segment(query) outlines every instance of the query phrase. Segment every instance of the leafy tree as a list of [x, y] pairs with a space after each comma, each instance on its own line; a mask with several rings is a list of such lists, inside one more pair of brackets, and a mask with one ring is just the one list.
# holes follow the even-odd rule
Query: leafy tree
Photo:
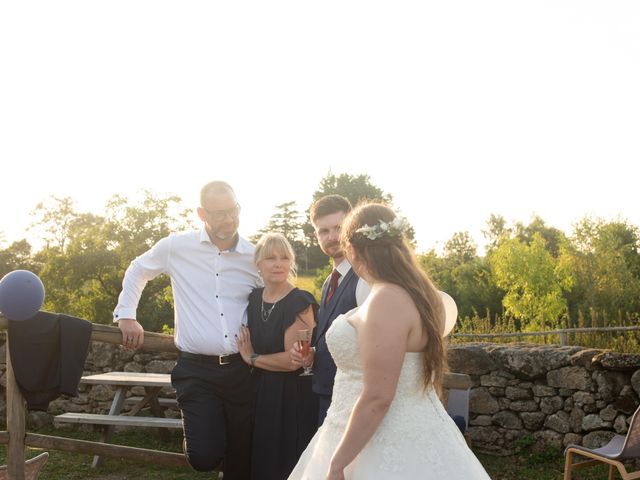
[[[124, 272], [132, 260], [172, 231], [186, 228], [189, 224], [186, 220], [187, 212], [180, 205], [180, 197], [173, 196], [159, 197], [144, 191], [144, 197], [138, 205], [125, 198], [117, 195], [108, 202], [106, 217], [79, 213], [66, 209], [66, 204], [61, 204], [62, 210], [57, 213], [55, 205], [45, 207], [49, 213], [44, 224], [38, 226], [46, 231], [54, 228], [49, 224], [61, 215], [72, 219], [65, 227], [64, 234], [56, 245], [46, 247], [36, 255], [37, 262], [42, 265], [40, 275], [47, 288], [45, 308], [75, 315], [100, 323], [111, 323], [111, 313], [116, 304]], [[149, 330], [160, 331], [163, 324], [172, 324], [173, 316], [171, 293], [168, 277], [162, 276], [147, 284], [138, 307], [138, 320]]]
[[256, 234], [250, 237], [252, 243], [257, 243], [261, 236], [269, 232], [277, 232], [283, 234], [291, 244], [296, 256], [297, 264], [305, 269], [308, 269], [308, 260], [306, 254], [306, 238], [304, 234], [302, 215], [297, 209], [295, 200], [275, 206], [276, 211], [271, 217], [267, 225]]
[[43, 239], [51, 246], [57, 247], [61, 250], [65, 249], [66, 243], [69, 238], [69, 229], [75, 220], [78, 214], [75, 210], [75, 202], [69, 197], [60, 198], [55, 196], [50, 196], [48, 199], [37, 204], [34, 211], [30, 214], [35, 218], [30, 228], [41, 230]]
[[325, 195], [334, 194], [338, 194], [348, 198], [352, 205], [356, 205], [363, 200], [367, 200], [380, 201], [387, 204], [392, 204], [392, 196], [384, 193], [382, 189], [372, 184], [369, 175], [363, 174], [357, 175], [341, 174], [337, 176], [330, 172], [320, 181], [319, 189], [314, 192], [313, 197], [314, 202]]
[[522, 321], [526, 330], [542, 330], [556, 326], [557, 319], [567, 310], [567, 304], [562, 292], [572, 287], [573, 279], [564, 268], [559, 268], [557, 262], [547, 249], [545, 240], [540, 233], [534, 233], [529, 245], [517, 238], [503, 239], [490, 259], [492, 269], [497, 285], [506, 291], [503, 301], [507, 311]]
[[566, 241], [566, 236], [562, 231], [556, 228], [547, 226], [543, 220], [538, 216], [534, 216], [529, 224], [525, 226], [523, 223], [516, 223], [515, 227], [516, 237], [528, 245], [531, 243], [535, 234], [539, 234], [545, 241], [547, 250], [556, 258], [558, 257], [561, 245]]
[[636, 312], [640, 311], [640, 236], [638, 228], [622, 221], [605, 222], [604, 220], [586, 217], [574, 226], [570, 247], [565, 250], [562, 260], [565, 268], [573, 272], [576, 278], [575, 286], [568, 296], [570, 308], [573, 314], [574, 321], [579, 311], [585, 312], [592, 311], [601, 312], [609, 318], [616, 318], [620, 313]]
[[445, 243], [444, 256], [440, 257], [432, 250], [420, 256], [418, 261], [440, 289], [447, 292], [455, 299], [461, 319], [478, 315], [487, 315], [492, 312], [497, 313], [502, 311], [501, 304], [503, 292], [497, 288], [492, 278], [491, 270], [486, 258], [482, 258], [477, 255], [477, 248], [468, 232], [457, 232]]
[[508, 237], [511, 233], [511, 229], [507, 227], [507, 223], [504, 217], [500, 215], [493, 214], [492, 213], [486, 223], [487, 225], [486, 230], [482, 231], [483, 235], [488, 242], [487, 251], [490, 252], [496, 249], [500, 241], [504, 237]]
[[477, 246], [474, 241], [469, 232], [457, 232], [445, 243], [444, 250], [445, 256], [455, 263], [462, 264], [469, 262], [477, 257]]
[[12, 271], [22, 269], [33, 271], [38, 270], [31, 257], [32, 246], [24, 239], [13, 243], [5, 249], [0, 250], [0, 278]]

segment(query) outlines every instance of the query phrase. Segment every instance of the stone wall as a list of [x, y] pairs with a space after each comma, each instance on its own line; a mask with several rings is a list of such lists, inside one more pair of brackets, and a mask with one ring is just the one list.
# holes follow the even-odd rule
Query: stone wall
[[520, 446], [533, 444], [538, 449], [549, 445], [562, 449], [571, 442], [593, 447], [601, 446], [616, 434], [625, 434], [632, 416], [639, 403], [640, 385], [640, 355], [622, 354], [580, 347], [550, 345], [506, 344], [475, 343], [451, 346], [449, 350], [449, 365], [451, 371], [470, 374], [474, 383], [470, 395], [470, 424], [469, 433], [473, 445], [482, 451], [506, 455], [516, 452]]
[[[561, 449], [569, 443], [581, 443], [591, 447], [600, 446], [617, 433], [625, 434], [632, 415], [639, 404], [640, 384], [640, 355], [620, 354], [581, 347], [563, 347], [555, 345], [501, 344], [475, 343], [449, 346], [450, 371], [469, 374], [473, 382], [470, 399], [470, 424], [469, 433], [473, 447], [480, 451], [503, 455], [512, 454], [525, 444], [540, 449], [550, 445]], [[85, 368], [85, 374], [119, 371], [169, 373], [175, 362], [175, 354], [154, 354], [130, 352], [116, 345], [92, 342]], [[28, 421], [31, 429], [51, 423], [53, 415], [66, 412], [107, 413], [114, 393], [111, 388], [101, 385], [93, 386], [81, 385], [79, 397], [63, 397], [51, 402], [48, 413], [29, 413]], [[4, 345], [0, 349], [1, 384], [4, 388]], [[0, 413], [5, 416], [4, 389], [0, 401]], [[179, 417], [178, 409], [170, 408], [166, 416]], [[143, 395], [143, 387], [137, 387], [131, 394]], [[161, 396], [172, 397], [174, 392], [167, 390]]]

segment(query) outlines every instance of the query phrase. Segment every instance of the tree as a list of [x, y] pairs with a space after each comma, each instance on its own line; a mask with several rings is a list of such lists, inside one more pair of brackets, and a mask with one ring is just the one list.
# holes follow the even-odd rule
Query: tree
[[468, 232], [457, 232], [445, 243], [444, 256], [440, 257], [432, 250], [418, 257], [420, 264], [440, 289], [450, 294], [456, 302], [460, 318], [462, 318], [501, 312], [501, 303], [503, 292], [497, 288], [492, 278], [491, 271], [486, 258], [482, 258], [477, 255], [477, 248]]
[[570, 289], [573, 279], [567, 271], [559, 266], [554, 258], [547, 249], [545, 240], [540, 233], [534, 233], [529, 245], [517, 238], [503, 239], [490, 259], [493, 274], [497, 285], [506, 291], [503, 303], [509, 313], [520, 319], [526, 330], [543, 330], [556, 325], [559, 318], [567, 309], [567, 304], [562, 292]]
[[337, 176], [330, 172], [320, 181], [319, 189], [314, 192], [313, 197], [314, 202], [325, 195], [334, 194], [338, 194], [348, 198], [352, 205], [356, 206], [359, 203], [364, 200], [380, 201], [390, 205], [392, 202], [392, 196], [384, 193], [382, 189], [372, 184], [369, 175], [363, 174], [357, 175], [341, 174]]
[[46, 200], [36, 205], [35, 210], [30, 214], [36, 219], [32, 222], [31, 229], [39, 229], [43, 231], [43, 237], [49, 245], [55, 246], [64, 251], [69, 235], [69, 229], [75, 220], [77, 216], [75, 209], [74, 201], [69, 197], [60, 198], [55, 196], [51, 196]]
[[610, 318], [616, 318], [620, 313], [637, 312], [640, 308], [640, 235], [638, 228], [622, 221], [605, 222], [601, 219], [595, 219], [586, 217], [576, 224], [571, 237], [571, 246], [564, 251], [562, 259], [565, 268], [574, 272], [576, 283], [568, 297], [574, 320], [579, 311], [585, 312], [592, 311], [599, 312]]
[[275, 206], [275, 213], [273, 213], [267, 225], [256, 234], [250, 237], [254, 243], [258, 241], [263, 234], [270, 232], [277, 232], [283, 234], [293, 245], [293, 242], [302, 242], [304, 237], [302, 227], [303, 227], [302, 216], [296, 207], [296, 201], [291, 201]]
[[466, 263], [477, 257], [477, 246], [474, 241], [469, 232], [457, 232], [445, 243], [444, 250], [445, 256], [449, 258], [453, 261], [458, 264]]
[[[123, 197], [116, 195], [107, 203], [107, 217], [67, 210], [67, 203], [59, 204], [62, 210], [58, 213], [53, 206], [49, 208], [45, 223], [39, 226], [46, 231], [54, 229], [48, 224], [61, 216], [72, 219], [64, 226], [64, 236], [57, 237], [62, 241], [46, 247], [35, 256], [41, 267], [40, 275], [47, 289], [45, 308], [78, 316], [100, 323], [111, 323], [112, 311], [116, 304], [124, 272], [132, 260], [171, 232], [189, 227], [186, 210], [181, 206], [179, 197], [173, 196], [160, 197], [143, 191], [143, 198], [138, 205]], [[173, 324], [173, 315], [171, 291], [168, 277], [161, 276], [147, 284], [138, 306], [138, 319], [147, 330], [160, 331], [163, 324]]]
[[37, 269], [33, 262], [31, 255], [32, 246], [25, 239], [11, 243], [13, 244], [4, 249], [0, 250], [0, 278], [12, 271], [20, 269], [33, 271]]
[[533, 237], [537, 232], [545, 241], [547, 250], [552, 254], [554, 258], [557, 258], [560, 252], [560, 247], [566, 240], [565, 234], [560, 230], [556, 228], [547, 226], [542, 218], [538, 216], [534, 216], [529, 224], [525, 226], [524, 224], [518, 222], [515, 226], [516, 237], [528, 245], [532, 242]]
[[487, 251], [490, 252], [496, 249], [499, 243], [502, 238], [510, 236], [511, 230], [507, 227], [507, 223], [504, 217], [500, 215], [493, 214], [492, 213], [486, 223], [487, 227], [482, 232], [488, 243], [487, 247]]
[[269, 232], [277, 232], [283, 234], [291, 244], [296, 255], [297, 263], [304, 266], [306, 270], [308, 267], [308, 261], [306, 257], [306, 238], [304, 234], [304, 224], [302, 220], [302, 214], [297, 210], [295, 201], [291, 201], [275, 206], [276, 211], [271, 217], [267, 225], [256, 234], [249, 237], [253, 243], [257, 243], [261, 236]]

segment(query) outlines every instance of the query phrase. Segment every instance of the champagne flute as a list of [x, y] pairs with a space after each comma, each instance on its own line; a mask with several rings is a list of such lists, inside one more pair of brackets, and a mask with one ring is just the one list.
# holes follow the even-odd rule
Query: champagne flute
[[[310, 349], [310, 344], [312, 333], [313, 332], [309, 329], [296, 330], [296, 337], [301, 354], [305, 357], [309, 355]], [[312, 368], [309, 364], [309, 366], [303, 364], [303, 371], [299, 376], [308, 376], [313, 375]]]

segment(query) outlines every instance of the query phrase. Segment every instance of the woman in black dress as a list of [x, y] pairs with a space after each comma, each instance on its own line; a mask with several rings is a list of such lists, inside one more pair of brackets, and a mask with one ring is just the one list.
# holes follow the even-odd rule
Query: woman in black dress
[[317, 400], [311, 389], [311, 376], [300, 376], [302, 370], [291, 363], [289, 352], [297, 340], [297, 330], [314, 329], [317, 304], [311, 293], [295, 288], [292, 282], [295, 278], [295, 257], [292, 247], [283, 235], [269, 232], [261, 238], [256, 247], [255, 260], [264, 282], [264, 288], [255, 288], [249, 298], [248, 327], [241, 330], [238, 339], [239, 350], [244, 360], [253, 367], [253, 376], [255, 392], [255, 421], [252, 448], [252, 478], [266, 480], [286, 479], [317, 429]]

